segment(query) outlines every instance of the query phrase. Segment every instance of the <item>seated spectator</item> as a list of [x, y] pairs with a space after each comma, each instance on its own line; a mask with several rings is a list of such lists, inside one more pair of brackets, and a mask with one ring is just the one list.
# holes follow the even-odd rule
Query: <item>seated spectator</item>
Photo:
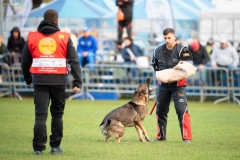
[[181, 39], [177, 38], [176, 38], [175, 42], [178, 44], [182, 44]]
[[240, 43], [238, 43], [237, 49], [236, 47], [239, 57], [240, 55]]
[[[211, 64], [213, 68], [217, 69], [219, 67], [224, 67], [228, 69], [228, 71], [230, 71], [237, 68], [239, 61], [239, 56], [237, 52], [237, 51], [232, 45], [228, 44], [228, 40], [223, 38], [220, 42], [220, 46], [214, 48], [212, 53], [211, 56]], [[219, 81], [221, 77], [217, 76], [216, 79], [217, 77], [216, 81]], [[214, 82], [215, 81], [215, 77], [212, 78], [214, 78]], [[218, 75], [220, 74], [215, 74]]]
[[[7, 56], [6, 58], [7, 50], [7, 49], [3, 42], [3, 37], [4, 36], [0, 35], [0, 63], [6, 63], [7, 58], [6, 60]], [[0, 83], [2, 83], [2, 69], [0, 64]]]
[[205, 47], [204, 47], [200, 44], [198, 40], [196, 40], [196, 39], [192, 41], [189, 47], [188, 47], [190, 52], [192, 53], [193, 59], [193, 65], [198, 68], [198, 70], [200, 73], [200, 84], [202, 87], [205, 83], [205, 70], [204, 68], [206, 64], [207, 64], [210, 59], [206, 50]]
[[211, 55], [213, 49], [214, 41], [211, 37], [207, 42], [207, 43], [205, 47], [208, 54]]
[[10, 53], [9, 58], [9, 62], [8, 62], [10, 66], [15, 63], [20, 63], [22, 50], [24, 46], [25, 42], [23, 37], [21, 37], [20, 31], [18, 27], [14, 27], [11, 31], [11, 34], [9, 38], [8, 39], [7, 48]]
[[102, 42], [101, 49], [98, 49], [96, 53], [96, 59], [100, 62], [105, 62], [110, 61], [110, 57], [113, 56], [114, 56], [115, 52], [115, 47], [116, 49], [115, 42], [113, 40], [109, 40], [109, 39], [103, 37]]
[[211, 57], [211, 64], [213, 68], [222, 67], [224, 67], [228, 69], [228, 70], [232, 70], [236, 68], [237, 68], [239, 61], [239, 57], [237, 52], [235, 48], [228, 44], [228, 40], [226, 39], [221, 39], [220, 44], [220, 46], [214, 48]]
[[[86, 64], [95, 64], [96, 60], [97, 42], [96, 38], [94, 37], [90, 34], [90, 30], [89, 28], [85, 28], [83, 32], [84, 32], [83, 36], [79, 38], [78, 42], [77, 53], [78, 51], [79, 61], [80, 63], [83, 68]], [[89, 67], [90, 71], [92, 71], [94, 70], [94, 66], [90, 65]]]
[[133, 77], [135, 80], [137, 77], [137, 72], [135, 58], [141, 56], [143, 56], [144, 55], [142, 49], [141, 51], [140, 47], [134, 44], [133, 43], [132, 39], [128, 37], [126, 37], [123, 42], [125, 47], [121, 50], [121, 54], [124, 60], [124, 64], [134, 66], [133, 68], [130, 68], [132, 75], [129, 77]]
[[77, 47], [78, 41], [77, 36], [74, 34], [72, 32], [70, 28], [66, 28], [62, 30], [64, 31], [62, 32], [66, 32], [70, 34], [70, 37], [72, 41], [73, 45], [77, 51]]
[[7, 63], [7, 55], [6, 57], [7, 53], [7, 48], [3, 42], [3, 37], [4, 36], [0, 35], [0, 63]]

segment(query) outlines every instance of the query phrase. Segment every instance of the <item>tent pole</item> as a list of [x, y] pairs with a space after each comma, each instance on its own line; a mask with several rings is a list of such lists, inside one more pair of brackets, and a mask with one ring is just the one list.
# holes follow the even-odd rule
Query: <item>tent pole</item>
[[4, 5], [1, 1], [0, 3], [0, 25], [1, 23], [0, 28], [0, 34], [3, 34], [3, 26], [4, 22], [3, 24], [4, 18]]
[[211, 36], [214, 40], [214, 36], [213, 38], [214, 34], [214, 20], [215, 19], [211, 18], [212, 22], [211, 35]]
[[235, 21], [236, 20], [232, 19], [232, 36], [233, 46], [234, 48], [235, 39], [234, 38], [235, 28], [234, 24], [235, 26]]
[[169, 6], [170, 6], [170, 10], [172, 17], [173, 25], [174, 31], [175, 29], [175, 21], [174, 17], [175, 19], [173, 12], [171, 1], [172, 0], [168, 0]]

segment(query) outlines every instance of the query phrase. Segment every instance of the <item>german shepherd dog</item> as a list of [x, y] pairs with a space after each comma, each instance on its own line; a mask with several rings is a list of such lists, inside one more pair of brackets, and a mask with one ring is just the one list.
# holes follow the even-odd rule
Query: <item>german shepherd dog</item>
[[143, 124], [143, 121], [146, 116], [148, 112], [148, 110], [147, 106], [149, 102], [149, 94], [155, 89], [153, 88], [149, 88], [149, 85], [151, 81], [149, 78], [145, 82], [139, 85], [136, 89], [134, 93], [134, 96], [132, 100], [126, 104], [120, 107], [115, 109], [106, 115], [101, 124], [100, 125], [100, 129], [105, 137], [106, 137], [105, 141], [106, 143], [111, 136], [116, 137], [116, 142], [120, 142], [121, 137], [123, 136], [125, 131], [125, 127], [130, 127], [135, 126], [137, 132], [139, 137], [140, 141], [145, 142], [145, 141], [142, 134], [144, 134], [146, 140], [150, 142], [150, 139]]

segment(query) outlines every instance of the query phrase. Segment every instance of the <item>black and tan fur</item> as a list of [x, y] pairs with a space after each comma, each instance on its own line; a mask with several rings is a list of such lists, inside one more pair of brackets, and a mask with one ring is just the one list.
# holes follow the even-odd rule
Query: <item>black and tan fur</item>
[[149, 102], [149, 96], [150, 92], [154, 90], [154, 88], [149, 88], [149, 84], [151, 80], [148, 78], [144, 83], [140, 84], [136, 90], [135, 90], [133, 99], [131, 101], [124, 105], [120, 107], [115, 109], [106, 115], [101, 124], [100, 125], [100, 129], [105, 137], [106, 137], [105, 141], [106, 143], [111, 136], [116, 137], [116, 142], [120, 142], [121, 137], [124, 135], [125, 127], [130, 127], [135, 126], [137, 132], [139, 137], [140, 141], [144, 142], [145, 141], [143, 137], [144, 134], [146, 140], [150, 142], [150, 139], [143, 124], [143, 119], [147, 116], [148, 110], [147, 106]]

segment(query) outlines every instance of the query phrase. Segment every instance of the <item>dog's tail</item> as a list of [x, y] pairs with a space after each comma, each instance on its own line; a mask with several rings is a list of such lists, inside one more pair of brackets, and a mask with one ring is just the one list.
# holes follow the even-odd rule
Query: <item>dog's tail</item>
[[108, 120], [104, 122], [104, 120], [100, 125], [101, 128], [105, 128], [110, 125], [111, 121], [111, 119], [106, 119]]

